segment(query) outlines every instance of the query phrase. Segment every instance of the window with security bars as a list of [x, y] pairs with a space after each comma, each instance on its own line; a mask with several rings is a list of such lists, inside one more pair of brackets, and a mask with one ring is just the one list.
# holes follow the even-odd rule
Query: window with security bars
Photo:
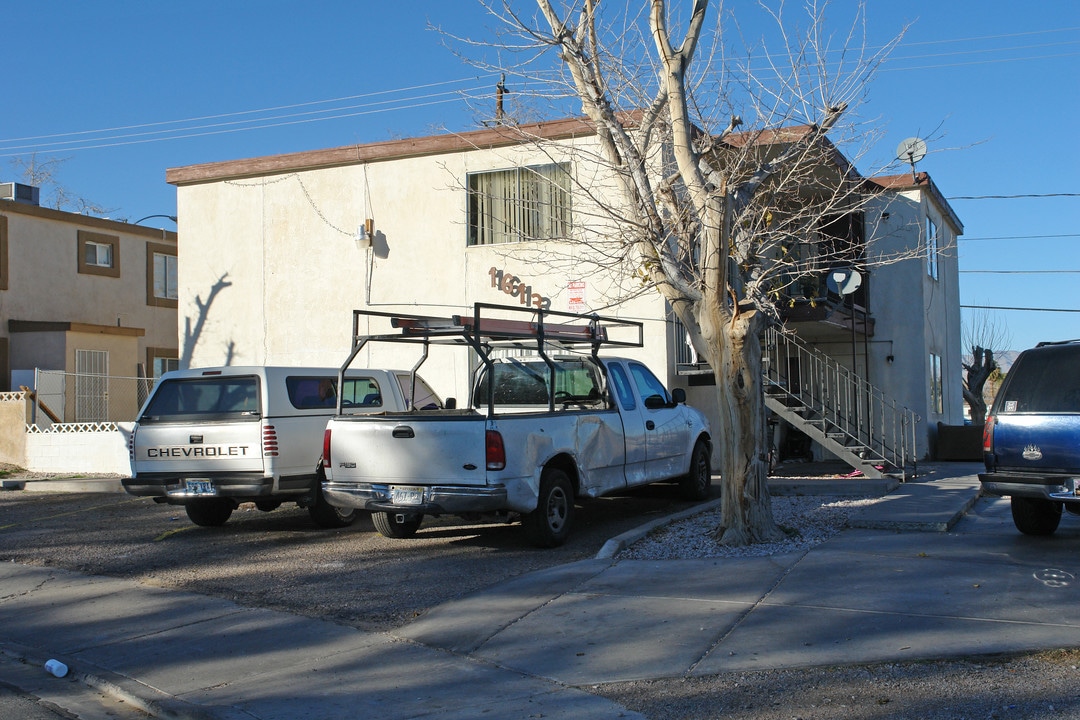
[[469, 174], [467, 178], [468, 190], [468, 245], [473, 246], [563, 238], [569, 235], [571, 216], [570, 167], [568, 163], [551, 164]]

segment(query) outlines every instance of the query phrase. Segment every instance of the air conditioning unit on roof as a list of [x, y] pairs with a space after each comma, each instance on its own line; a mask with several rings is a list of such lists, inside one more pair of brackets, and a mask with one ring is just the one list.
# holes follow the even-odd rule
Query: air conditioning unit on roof
[[15, 182], [7, 182], [5, 183], [0, 183], [0, 199], [7, 200], [33, 205], [39, 205], [39, 198], [40, 188]]

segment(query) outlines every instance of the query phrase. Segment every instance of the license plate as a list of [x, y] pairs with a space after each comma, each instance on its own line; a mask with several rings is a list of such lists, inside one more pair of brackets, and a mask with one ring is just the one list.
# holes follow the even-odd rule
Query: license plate
[[212, 481], [208, 480], [186, 480], [185, 485], [186, 493], [194, 495], [215, 495], [216, 493]]
[[399, 487], [393, 487], [391, 491], [392, 502], [397, 505], [420, 505], [423, 501], [423, 488]]

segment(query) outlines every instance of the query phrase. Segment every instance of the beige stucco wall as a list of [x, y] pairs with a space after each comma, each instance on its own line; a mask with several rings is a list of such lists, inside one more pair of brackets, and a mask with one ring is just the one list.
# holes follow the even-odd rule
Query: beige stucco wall
[[[613, 310], [603, 309], [618, 292], [611, 274], [586, 261], [586, 249], [576, 244], [557, 250], [528, 243], [467, 248], [465, 179], [468, 172], [569, 160], [578, 175], [591, 171], [585, 161], [590, 141], [576, 141], [556, 156], [525, 147], [474, 151], [178, 187], [178, 206], [184, 227], [184, 251], [180, 255], [180, 332], [194, 335], [186, 358], [193, 367], [226, 364], [340, 365], [349, 352], [353, 309], [448, 315], [470, 310], [473, 303], [520, 304], [520, 300], [492, 285], [492, 269], [514, 274], [559, 311], [571, 310], [570, 282], [584, 283], [586, 304], [572, 308], [646, 321], [646, 349], [632, 353], [645, 359], [659, 376], [670, 382], [663, 301], [653, 292]], [[433, 355], [423, 373], [441, 394], [465, 397], [468, 365], [465, 353], [459, 351], [440, 361]], [[356, 361], [355, 365], [411, 367], [418, 356], [415, 347], [371, 346]], [[366, 217], [374, 219], [375, 241], [366, 247], [355, 238]], [[586, 202], [575, 197], [575, 216], [588, 217]], [[205, 306], [215, 284], [229, 282]]]
[[[30, 370], [37, 364], [48, 361], [48, 369], [74, 369], [56, 363], [65, 357], [55, 342], [50, 349], [19, 346], [22, 341], [32, 344], [41, 333], [8, 333], [8, 321], [43, 323], [73, 323], [140, 331], [133, 344], [125, 340], [124, 356], [110, 355], [112, 373], [134, 375], [136, 362], [146, 363], [146, 347], [177, 348], [176, 309], [147, 304], [147, 244], [177, 248], [176, 235], [138, 226], [42, 208], [24, 206], [8, 201], [0, 201], [0, 216], [6, 218], [7, 229], [8, 281], [6, 290], [0, 291], [0, 329], [11, 338], [11, 366], [13, 370]], [[118, 238], [119, 278], [79, 272], [78, 235], [81, 230]]]

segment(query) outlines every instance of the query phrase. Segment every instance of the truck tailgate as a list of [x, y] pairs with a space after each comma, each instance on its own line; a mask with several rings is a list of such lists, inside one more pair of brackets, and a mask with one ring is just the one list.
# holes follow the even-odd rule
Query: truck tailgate
[[207, 473], [260, 472], [263, 467], [261, 439], [261, 424], [255, 421], [187, 424], [157, 423], [140, 425], [135, 433], [133, 471], [135, 475], [150, 473], [174, 473], [187, 475]]
[[1076, 438], [1080, 436], [1080, 415], [1056, 414], [1006, 414], [997, 415], [994, 427], [994, 453], [998, 467], [1002, 469], [1013, 468], [1026, 471], [1069, 472], [1080, 470], [1075, 466], [1076, 450]]
[[384, 416], [372, 417], [336, 417], [329, 423], [330, 441], [330, 467], [326, 475], [335, 482], [391, 483], [426, 485], [445, 484], [486, 485], [485, 418], [476, 415], [449, 416], [437, 414], [429, 415], [411, 415], [398, 418]]

